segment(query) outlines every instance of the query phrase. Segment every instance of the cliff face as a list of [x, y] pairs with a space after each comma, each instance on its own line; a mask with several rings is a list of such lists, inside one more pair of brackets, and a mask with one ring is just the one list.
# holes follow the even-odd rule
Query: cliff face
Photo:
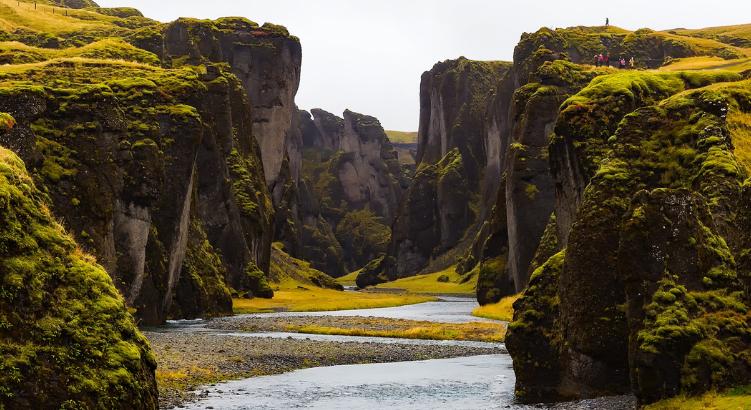
[[252, 131], [260, 146], [266, 181], [272, 192], [286, 182], [279, 179], [285, 159], [291, 153], [289, 158], [292, 177], [296, 180], [299, 173], [300, 160], [299, 151], [294, 149], [294, 141], [289, 141], [288, 136], [292, 130], [293, 117], [298, 115], [294, 100], [299, 84], [302, 54], [299, 40], [291, 36], [284, 27], [267, 23], [262, 26], [243, 18], [223, 18], [215, 21], [180, 19], [168, 25], [164, 32], [163, 49], [152, 50], [174, 66], [185, 64], [195, 65], [207, 61], [228, 63], [233, 74], [241, 80], [251, 104]]
[[561, 243], [567, 248], [536, 270], [522, 299], [518, 303], [507, 341], [517, 375], [517, 392], [522, 400], [580, 397], [633, 391], [646, 403], [683, 392], [692, 394], [744, 383], [751, 372], [751, 367], [741, 353], [749, 348], [748, 283], [747, 187], [748, 171], [736, 158], [746, 154], [733, 147], [745, 145], [748, 134], [737, 127], [749, 117], [749, 82], [732, 73], [661, 74], [628, 72], [600, 77], [562, 105], [551, 150], [552, 171], [558, 187], [556, 213]]
[[[577, 162], [572, 148], [558, 144], [549, 145], [560, 110], [561, 103], [587, 85], [595, 77], [609, 72], [607, 68], [596, 68], [582, 66], [576, 63], [590, 63], [594, 54], [606, 52], [613, 56], [634, 56], [638, 66], [655, 67], [673, 58], [697, 55], [736, 57], [741, 50], [718, 41], [696, 42], [690, 38], [646, 29], [632, 32], [613, 27], [574, 27], [554, 30], [544, 28], [535, 33], [523, 35], [514, 52], [514, 64], [497, 90], [494, 101], [489, 109], [487, 130], [501, 136], [500, 165], [507, 193], [497, 199], [505, 204], [496, 203], [496, 208], [505, 210], [507, 223], [497, 226], [508, 232], [502, 233], [483, 228], [479, 231], [474, 244], [460, 262], [459, 269], [463, 271], [482, 270], [488, 279], [485, 283], [507, 283], [509, 276], [515, 285], [511, 288], [478, 290], [479, 294], [494, 294], [493, 298], [481, 300], [491, 302], [507, 294], [521, 291], [525, 288], [531, 274], [550, 254], [551, 250], [542, 236], [547, 230], [557, 229], [557, 249], [565, 248], [575, 211], [589, 178], [569, 162]], [[503, 263], [483, 264], [483, 246], [490, 236], [507, 236], [508, 251]], [[556, 225], [548, 223], [549, 216], [556, 209]], [[490, 280], [494, 270], [497, 279]]]
[[[7, 149], [0, 148], [0, 231], [0, 358], [0, 407], [9, 408], [62, 407], [135, 409], [155, 409], [157, 405], [157, 390], [154, 372], [156, 363], [145, 339], [138, 331], [122, 297], [103, 268], [89, 255], [81, 251], [49, 211], [46, 195], [38, 189], [19, 158]], [[0, 135], [4, 137], [10, 127], [2, 127]], [[14, 123], [3, 113], [5, 125]]]
[[305, 187], [307, 197], [301, 197], [299, 211], [303, 221], [303, 248], [300, 252], [302, 258], [310, 260], [314, 266], [336, 276], [359, 268], [385, 251], [385, 246], [390, 236], [390, 227], [407, 183], [402, 174], [397, 155], [378, 120], [372, 117], [347, 111], [342, 118], [319, 109], [314, 109], [312, 118], [306, 113], [302, 114], [301, 131], [305, 156], [301, 186]]
[[[485, 177], [498, 171], [499, 165], [498, 155], [501, 143], [496, 134], [488, 137], [485, 131], [485, 112], [496, 86], [508, 68], [508, 64], [499, 62], [479, 62], [461, 58], [437, 64], [422, 76], [420, 123], [418, 135], [417, 164], [415, 175], [393, 224], [393, 233], [387, 257], [382, 260], [381, 270], [386, 272], [382, 278], [394, 279], [415, 274], [427, 266], [431, 259], [451, 249], [468, 236], [467, 232], [487, 210], [486, 198], [494, 198], [498, 187], [497, 178]], [[362, 278], [359, 283], [374, 283], [382, 279]]]
[[[200, 272], [213, 275], [204, 282], [224, 281], [237, 289], [250, 289], [247, 272], [268, 268], [272, 207], [263, 181], [258, 147], [252, 136], [252, 126], [247, 99], [237, 78], [210, 65], [205, 74], [198, 74], [192, 69], [166, 70], [153, 67], [101, 61], [83, 62], [57, 60], [2, 78], [1, 106], [17, 118], [18, 126], [1, 142], [21, 155], [40, 184], [51, 196], [54, 208], [85, 247], [95, 253], [131, 306], [137, 307], [139, 318], [146, 323], [161, 323], [170, 310], [176, 289], [202, 286], [193, 271], [197, 246], [214, 257], [201, 263], [222, 262]], [[202, 301], [177, 296], [186, 307], [219, 303], [220, 312], [229, 312], [229, 295], [224, 286], [210, 286]], [[195, 235], [209, 238], [206, 246], [195, 242]]]
[[[21, 90], [18, 84], [9, 84], [0, 104], [18, 116], [19, 127], [3, 142], [20, 154], [52, 197], [56, 210], [112, 275], [129, 304], [138, 308], [138, 317], [148, 323], [160, 323], [168, 315], [187, 317], [230, 312], [230, 288], [270, 296], [263, 272], [268, 272], [271, 242], [274, 232], [272, 201], [296, 217], [302, 141], [293, 124], [297, 111], [293, 101], [299, 82], [301, 54], [300, 42], [282, 27], [269, 24], [261, 26], [242, 18], [227, 18], [214, 21], [185, 19], [162, 25], [123, 9], [95, 9], [84, 12], [98, 27], [82, 33], [29, 34], [30, 30], [2, 34], [10, 39], [53, 48], [16, 47], [3, 55], [10, 64], [37, 62], [43, 64], [3, 80], [25, 80], [40, 85]], [[94, 41], [105, 32], [98, 26], [112, 24], [109, 35], [124, 38]], [[54, 47], [81, 43], [86, 45], [59, 53]], [[145, 66], [108, 61], [113, 58], [149, 64]], [[71, 56], [80, 56], [87, 61], [66, 61]], [[57, 87], [42, 88], [54, 80], [60, 80]]]

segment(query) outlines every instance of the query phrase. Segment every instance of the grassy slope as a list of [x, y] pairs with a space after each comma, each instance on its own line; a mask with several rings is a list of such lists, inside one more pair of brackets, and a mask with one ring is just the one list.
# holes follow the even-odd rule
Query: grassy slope
[[418, 132], [406, 132], [402, 131], [386, 130], [385, 132], [389, 139], [392, 143], [407, 144], [417, 144]]
[[119, 38], [108, 38], [84, 46], [60, 49], [40, 48], [26, 45], [19, 42], [0, 42], [0, 57], [6, 56], [13, 57], [12, 61], [16, 64], [39, 62], [52, 59], [77, 57], [103, 59], [125, 60], [154, 65], [160, 65], [158, 57], [154, 54], [131, 45]]
[[361, 270], [356, 270], [344, 276], [340, 277], [336, 279], [337, 283], [338, 283], [344, 286], [355, 286], [356, 284], [356, 279], [359, 274]]
[[751, 58], [746, 58], [730, 60], [726, 60], [719, 57], [710, 57], [705, 56], [701, 57], [694, 57], [675, 59], [669, 64], [659, 69], [665, 71], [703, 70], [720, 70], [738, 72], [742, 72], [751, 69]]
[[472, 315], [479, 317], [510, 322], [512, 321], [514, 312], [513, 307], [514, 302], [520, 298], [521, 294], [514, 295], [504, 298], [497, 303], [478, 307], [473, 310]]
[[[419, 303], [434, 300], [430, 297], [407, 294], [386, 294], [345, 292], [329, 288], [336, 286], [336, 282], [325, 274], [310, 267], [309, 263], [292, 257], [285, 253], [279, 244], [274, 244], [272, 250], [271, 285], [275, 292], [273, 299], [234, 299], [233, 304], [234, 313], [252, 313], [282, 311], [328, 311], [387, 307]], [[325, 281], [326, 288], [317, 285]]]
[[116, 29], [115, 22], [123, 19], [116, 17], [108, 16], [91, 11], [67, 9], [67, 17], [60, 7], [55, 7], [56, 13], [52, 13], [52, 6], [39, 4], [35, 10], [33, 2], [22, 1], [19, 6], [17, 0], [0, 0], [0, 29], [7, 31], [14, 31], [18, 29], [22, 29], [53, 34], [78, 31], [98, 31], [104, 29]]
[[749, 386], [741, 387], [722, 393], [709, 393], [699, 397], [694, 397], [688, 398], [683, 396], [661, 401], [645, 407], [644, 410], [751, 410], [751, 385]]
[[[428, 274], [409, 277], [400, 279], [375, 286], [377, 289], [400, 290], [414, 293], [431, 294], [453, 294], [474, 295], [475, 291], [477, 278], [473, 276], [464, 276], [460, 275], [455, 272], [455, 265], [444, 270]], [[443, 282], [438, 279], [442, 277], [447, 277], [448, 281]]]

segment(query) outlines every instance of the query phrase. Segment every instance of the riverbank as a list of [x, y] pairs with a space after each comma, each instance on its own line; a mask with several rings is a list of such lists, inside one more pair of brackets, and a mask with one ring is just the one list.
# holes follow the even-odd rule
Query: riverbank
[[159, 365], [157, 376], [159, 388], [160, 408], [172, 408], [201, 396], [193, 391], [199, 387], [214, 384], [222, 381], [289, 372], [297, 369], [348, 364], [385, 363], [458, 357], [503, 353], [505, 349], [499, 344], [494, 347], [473, 347], [465, 345], [438, 344], [434, 345], [398, 344], [321, 341], [288, 338], [284, 339], [235, 335], [224, 335], [207, 331], [146, 331], [145, 335], [149, 339]]
[[419, 339], [480, 341], [489, 342], [503, 342], [506, 331], [506, 324], [502, 323], [479, 322], [461, 323], [444, 323], [375, 317], [310, 316], [302, 317], [271, 317], [245, 316], [247, 317], [218, 318], [209, 322], [208, 326], [214, 329], [230, 331], [261, 332], [288, 332], [318, 334]]

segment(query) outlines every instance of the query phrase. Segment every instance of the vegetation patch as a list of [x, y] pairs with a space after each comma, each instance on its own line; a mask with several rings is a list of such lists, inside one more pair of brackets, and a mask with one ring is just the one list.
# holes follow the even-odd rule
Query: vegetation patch
[[472, 315], [479, 317], [510, 322], [513, 320], [514, 310], [513, 304], [521, 297], [521, 293], [513, 296], [505, 297], [496, 303], [482, 306], [476, 308], [472, 311]]
[[374, 321], [383, 321], [394, 326], [389, 329], [377, 329], [362, 327], [348, 328], [311, 325], [297, 326], [293, 325], [287, 326], [286, 330], [292, 332], [318, 334], [355, 336], [374, 337], [383, 337], [413, 339], [446, 340], [462, 340], [492, 342], [503, 342], [507, 326], [503, 324], [476, 322], [471, 323], [453, 324], [429, 322], [421, 322], [399, 321], [405, 323], [390, 323], [375, 317]]
[[116, 408], [139, 402], [145, 407], [156, 405], [156, 388], [154, 380], [155, 361], [147, 342], [139, 332], [120, 295], [106, 271], [89, 255], [80, 250], [74, 240], [53, 217], [43, 194], [37, 190], [22, 161], [12, 152], [0, 148], [0, 232], [0, 270], [3, 274], [0, 283], [0, 351], [3, 358], [0, 362], [0, 407], [15, 408], [35, 407], [39, 402], [51, 407], [102, 408]]
[[420, 294], [451, 294], [474, 295], [477, 279], [476, 273], [470, 273], [461, 275], [456, 272], [456, 264], [441, 271], [428, 274], [418, 275], [380, 284], [375, 286], [376, 289], [389, 290], [397, 290]]
[[680, 396], [673, 398], [664, 400], [645, 406], [643, 410], [747, 410], [751, 409], [751, 386], [744, 386], [721, 392], [710, 392], [698, 397], [692, 397]]
[[262, 313], [280, 311], [302, 312], [311, 311], [329, 311], [376, 308], [399, 306], [420, 303], [437, 300], [433, 297], [410, 294], [391, 294], [356, 292], [347, 292], [311, 287], [302, 286], [294, 289], [276, 290], [273, 299], [233, 299], [233, 310], [235, 314], [252, 313]]

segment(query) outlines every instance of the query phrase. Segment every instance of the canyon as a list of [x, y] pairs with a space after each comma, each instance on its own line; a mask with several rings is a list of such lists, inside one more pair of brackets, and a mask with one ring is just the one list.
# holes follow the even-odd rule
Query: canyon
[[[161, 24], [130, 8], [100, 8], [92, 0], [0, 3], [13, 11], [0, 32], [0, 343], [3, 353], [0, 407], [23, 408], [40, 401], [51, 407], [152, 408], [158, 406], [155, 357], [139, 328], [180, 320], [232, 315], [238, 300], [272, 299], [276, 292], [343, 289], [334, 279], [351, 275], [360, 290], [447, 270], [461, 283], [473, 283], [477, 301], [486, 306], [519, 294], [505, 340], [515, 373], [515, 399], [525, 404], [633, 394], [640, 404], [748, 385], [751, 375], [751, 206], [751, 27], [631, 31], [610, 26], [545, 29], [522, 34], [511, 62], [457, 59], [438, 62], [420, 80], [420, 122], [415, 141], [402, 142], [375, 117], [346, 110], [339, 116], [318, 108], [302, 111], [294, 101], [302, 77], [302, 42], [283, 26], [235, 17], [206, 20], [184, 18]], [[633, 56], [636, 66], [626, 70], [591, 64], [593, 54]]]

